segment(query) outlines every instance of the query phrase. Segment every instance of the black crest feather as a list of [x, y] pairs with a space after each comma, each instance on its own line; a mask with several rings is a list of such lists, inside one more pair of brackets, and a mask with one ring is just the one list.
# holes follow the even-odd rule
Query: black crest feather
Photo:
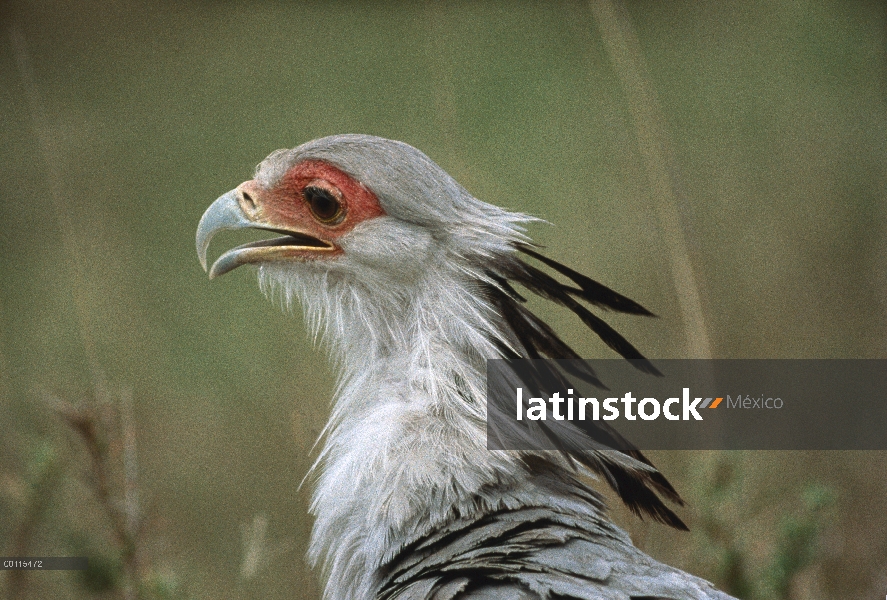
[[[520, 244], [517, 249], [571, 280], [577, 287], [560, 282], [551, 275], [515, 256], [497, 262], [486, 273], [490, 281], [486, 292], [521, 348], [515, 349], [499, 343], [501, 356], [512, 359], [568, 359], [557, 364], [566, 373], [604, 390], [608, 389], [590, 366], [579, 360], [580, 356], [546, 323], [526, 307], [526, 299], [512, 284], [518, 284], [530, 292], [568, 308], [607, 345], [641, 371], [658, 377], [662, 374], [639, 351], [620, 334], [578, 301], [582, 300], [595, 307], [634, 315], [655, 316], [643, 306], [578, 272], [537, 252], [526, 244]], [[679, 505], [684, 505], [682, 499], [665, 477], [656, 470], [645, 471], [626, 468], [604, 452], [571, 447], [543, 425], [541, 430], [561, 453], [600, 474], [634, 514], [650, 516], [657, 521], [679, 529], [688, 529], [679, 517], [663, 503], [659, 495]], [[583, 430], [596, 444], [622, 453], [652, 467], [652, 463], [633, 445], [607, 423], [595, 422]], [[535, 389], [567, 389], [568, 383], [557, 369], [530, 369], [526, 375], [528, 387]]]

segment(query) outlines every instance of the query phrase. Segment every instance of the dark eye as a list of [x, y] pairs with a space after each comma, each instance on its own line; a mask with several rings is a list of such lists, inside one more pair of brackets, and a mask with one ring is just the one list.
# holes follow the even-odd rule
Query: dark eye
[[323, 188], [314, 186], [308, 186], [303, 190], [303, 194], [311, 212], [317, 220], [325, 224], [334, 224], [340, 222], [344, 216], [344, 211], [341, 203], [331, 192]]

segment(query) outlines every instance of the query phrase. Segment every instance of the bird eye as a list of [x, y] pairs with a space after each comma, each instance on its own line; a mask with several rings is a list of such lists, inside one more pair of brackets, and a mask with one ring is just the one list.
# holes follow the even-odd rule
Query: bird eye
[[341, 203], [330, 191], [320, 187], [312, 186], [308, 186], [303, 190], [303, 194], [311, 212], [316, 219], [325, 224], [336, 224], [342, 221], [344, 217], [344, 210]]

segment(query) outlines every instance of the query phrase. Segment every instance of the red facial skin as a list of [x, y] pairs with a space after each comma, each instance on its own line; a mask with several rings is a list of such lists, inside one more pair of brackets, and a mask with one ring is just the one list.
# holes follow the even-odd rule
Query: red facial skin
[[[332, 244], [337, 249], [314, 253], [328, 256], [341, 253], [336, 241], [363, 221], [385, 214], [376, 196], [359, 182], [333, 165], [322, 161], [309, 160], [293, 166], [273, 189], [266, 189], [254, 180], [247, 181], [238, 186], [238, 200], [243, 211], [252, 221], [278, 229], [303, 233]], [[336, 223], [324, 223], [314, 216], [302, 192], [309, 185], [326, 189], [339, 201], [344, 211], [344, 217]], [[300, 249], [299, 253], [312, 253], [311, 249]]]

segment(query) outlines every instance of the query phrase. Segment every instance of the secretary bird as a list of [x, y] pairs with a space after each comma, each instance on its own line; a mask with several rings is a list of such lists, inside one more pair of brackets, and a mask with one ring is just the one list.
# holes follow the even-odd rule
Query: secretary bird
[[[338, 371], [338, 385], [319, 456], [311, 470], [316, 481], [310, 509], [315, 518], [309, 549], [310, 563], [321, 566], [328, 600], [521, 599], [730, 599], [705, 581], [658, 562], [638, 550], [608, 516], [601, 496], [586, 482], [601, 475], [633, 512], [683, 530], [685, 526], [660, 497], [681, 505], [679, 494], [636, 448], [610, 430], [611, 449], [562, 452], [488, 450], [486, 441], [485, 360], [496, 358], [579, 358], [544, 321], [531, 312], [513, 284], [569, 308], [613, 350], [651, 372], [656, 369], [627, 341], [579, 302], [630, 314], [651, 314], [639, 304], [536, 252], [522, 225], [535, 219], [479, 201], [422, 152], [405, 143], [364, 135], [337, 135], [272, 153], [257, 168], [255, 177], [217, 199], [202, 216], [197, 232], [197, 251], [204, 269], [210, 240], [220, 230], [250, 228], [275, 232], [283, 236], [245, 244], [223, 253], [208, 271], [212, 279], [245, 264], [255, 265], [265, 294], [301, 302], [309, 329], [327, 343]], [[565, 285], [523, 258], [530, 257], [575, 283]]]

